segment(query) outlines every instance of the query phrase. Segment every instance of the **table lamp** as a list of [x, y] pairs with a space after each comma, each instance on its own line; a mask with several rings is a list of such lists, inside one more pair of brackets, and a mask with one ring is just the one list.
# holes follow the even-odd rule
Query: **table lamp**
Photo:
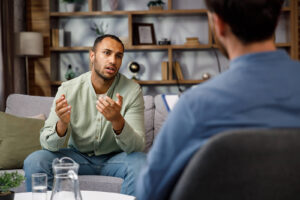
[[44, 51], [43, 48], [43, 37], [41, 33], [35, 32], [20, 32], [17, 38], [16, 39], [17, 46], [16, 51], [17, 49], [17, 55], [21, 56], [25, 56], [26, 66], [26, 76], [27, 90], [27, 94], [29, 94], [29, 78], [28, 61], [28, 57], [34, 57], [43, 56]]

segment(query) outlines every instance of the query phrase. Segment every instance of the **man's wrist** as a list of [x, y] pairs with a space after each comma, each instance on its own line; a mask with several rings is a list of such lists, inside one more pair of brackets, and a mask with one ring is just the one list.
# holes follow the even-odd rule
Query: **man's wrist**
[[68, 128], [68, 124], [63, 123], [60, 119], [56, 124], [56, 131], [59, 137], [64, 137], [66, 134]]
[[122, 131], [124, 127], [125, 123], [125, 120], [122, 116], [121, 119], [116, 121], [117, 122], [112, 122], [112, 126], [114, 133], [118, 135], [121, 134]]

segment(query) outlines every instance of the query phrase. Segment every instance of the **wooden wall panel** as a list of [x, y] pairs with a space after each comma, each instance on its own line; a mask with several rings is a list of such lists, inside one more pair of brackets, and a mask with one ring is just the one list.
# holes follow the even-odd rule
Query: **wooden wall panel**
[[51, 96], [50, 71], [50, 50], [49, 52], [50, 45], [50, 41], [49, 37], [50, 31], [49, 8], [49, 0], [26, 0], [26, 11], [27, 31], [33, 31], [42, 33], [44, 40], [44, 56], [37, 58], [30, 58], [29, 61], [29, 94], [34, 95], [47, 96]]

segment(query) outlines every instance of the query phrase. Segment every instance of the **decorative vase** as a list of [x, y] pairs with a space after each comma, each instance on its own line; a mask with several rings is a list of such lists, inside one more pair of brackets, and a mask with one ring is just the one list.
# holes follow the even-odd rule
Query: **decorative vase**
[[1, 194], [0, 192], [0, 200], [14, 200], [14, 196], [15, 192], [11, 191], [9, 192], [11, 193]]
[[65, 3], [65, 8], [66, 12], [74, 12], [75, 10], [75, 3]]
[[109, 0], [109, 4], [112, 11], [117, 10], [118, 4], [118, 0]]

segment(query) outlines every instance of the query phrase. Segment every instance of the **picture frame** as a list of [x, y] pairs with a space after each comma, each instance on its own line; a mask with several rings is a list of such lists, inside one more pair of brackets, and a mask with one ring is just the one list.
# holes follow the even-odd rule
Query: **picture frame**
[[153, 23], [133, 23], [133, 44], [136, 45], [156, 45], [156, 41], [154, 27]]

